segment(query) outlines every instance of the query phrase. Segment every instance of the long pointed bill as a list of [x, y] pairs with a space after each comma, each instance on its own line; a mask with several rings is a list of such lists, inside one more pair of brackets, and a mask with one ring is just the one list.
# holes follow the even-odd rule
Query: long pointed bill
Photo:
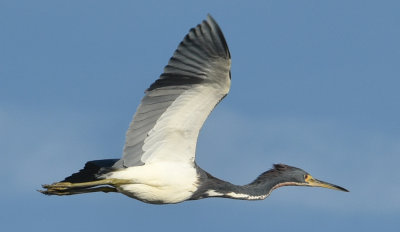
[[320, 187], [332, 189], [346, 192], [350, 192], [348, 190], [344, 188], [337, 185], [336, 185], [315, 179], [311, 177], [312, 178], [307, 178], [306, 182], [308, 183], [308, 186], [316, 187]]

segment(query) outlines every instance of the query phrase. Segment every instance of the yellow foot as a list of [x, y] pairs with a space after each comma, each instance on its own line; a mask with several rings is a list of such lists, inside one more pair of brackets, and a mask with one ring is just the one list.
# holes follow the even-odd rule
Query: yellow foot
[[45, 190], [36, 190], [39, 192], [46, 195], [60, 195], [58, 196], [65, 195], [70, 195], [69, 192], [70, 191], [56, 190], [52, 189], [49, 189]]
[[69, 182], [56, 182], [58, 183], [54, 183], [50, 185], [42, 185], [42, 187], [47, 189], [47, 191], [58, 190], [65, 190], [72, 187], [72, 184]]

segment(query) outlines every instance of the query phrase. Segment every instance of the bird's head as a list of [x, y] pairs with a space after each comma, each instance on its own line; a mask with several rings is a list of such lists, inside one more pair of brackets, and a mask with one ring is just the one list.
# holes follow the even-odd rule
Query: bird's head
[[303, 170], [302, 169], [283, 164], [275, 164], [273, 168], [260, 176], [255, 182], [273, 178], [277, 181], [277, 183], [272, 190], [283, 186], [301, 186], [320, 187], [332, 189], [342, 191], [348, 192], [348, 190], [342, 187], [326, 182], [313, 178], [310, 174]]

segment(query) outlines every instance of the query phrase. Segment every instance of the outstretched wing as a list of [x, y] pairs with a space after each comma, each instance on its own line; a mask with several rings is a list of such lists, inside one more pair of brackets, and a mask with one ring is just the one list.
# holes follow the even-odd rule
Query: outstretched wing
[[229, 92], [230, 84], [230, 53], [224, 37], [219, 27], [212, 17], [208, 15], [207, 19], [197, 26], [191, 29], [179, 45], [160, 77], [147, 89], [146, 94], [141, 102], [126, 134], [126, 140], [122, 158], [112, 167], [119, 168], [142, 165], [146, 163], [162, 161], [185, 162], [194, 162], [197, 139], [200, 130], [204, 122], [210, 113], [218, 103]]

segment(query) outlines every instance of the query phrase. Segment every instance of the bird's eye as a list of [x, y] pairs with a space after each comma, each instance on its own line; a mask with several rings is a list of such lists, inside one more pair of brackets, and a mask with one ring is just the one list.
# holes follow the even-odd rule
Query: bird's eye
[[306, 182], [309, 177], [309, 175], [307, 174], [304, 175], [304, 179]]

